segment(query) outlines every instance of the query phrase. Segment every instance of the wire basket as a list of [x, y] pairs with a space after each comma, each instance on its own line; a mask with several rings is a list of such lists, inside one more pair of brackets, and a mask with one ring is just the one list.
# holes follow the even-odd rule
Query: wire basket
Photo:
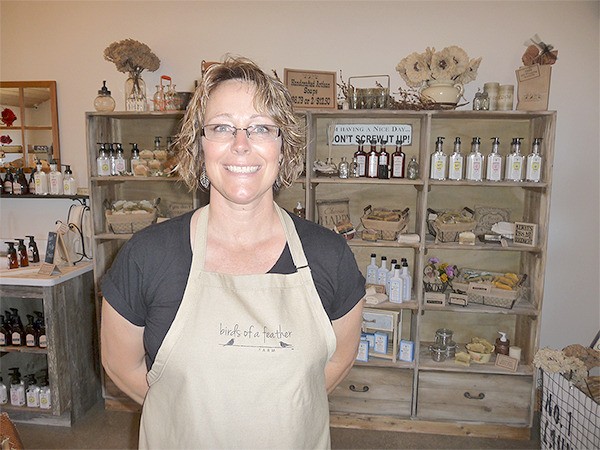
[[109, 230], [116, 234], [132, 234], [150, 225], [155, 222], [157, 218], [157, 211], [149, 212], [126, 214], [115, 214], [110, 210], [105, 210], [105, 216]]

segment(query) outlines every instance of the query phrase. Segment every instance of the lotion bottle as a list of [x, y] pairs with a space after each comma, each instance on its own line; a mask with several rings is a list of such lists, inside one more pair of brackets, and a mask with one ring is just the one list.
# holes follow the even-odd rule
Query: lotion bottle
[[454, 144], [454, 153], [450, 156], [449, 167], [449, 174], [448, 178], [451, 180], [459, 181], [463, 179], [463, 163], [464, 159], [461, 153], [461, 141], [460, 137], [456, 137]]
[[52, 158], [50, 165], [51, 170], [49, 175], [50, 195], [61, 195], [64, 193], [63, 178], [63, 174], [57, 169], [57, 165], [56, 161]]
[[403, 301], [411, 301], [412, 293], [412, 277], [409, 272], [409, 268], [408, 263], [406, 258], [402, 258], [401, 261], [402, 270], [400, 275], [403, 280]]
[[487, 157], [487, 163], [486, 180], [491, 181], [501, 181], [502, 177], [502, 157], [499, 153], [499, 146], [500, 142], [498, 137], [492, 137], [492, 146], [491, 153]]
[[19, 262], [19, 266], [22, 267], [28, 267], [29, 265], [29, 261], [28, 257], [27, 248], [24, 243], [24, 239], [18, 238], [17, 237], [18, 245], [17, 250]]
[[127, 170], [127, 164], [123, 154], [123, 148], [121, 143], [116, 143], [116, 153], [114, 163], [114, 175], [124, 175]]
[[509, 354], [509, 350], [510, 342], [507, 338], [505, 332], [499, 332], [500, 336], [500, 337], [496, 339], [495, 346], [495, 353], [498, 354], [508, 355]]
[[376, 263], [376, 254], [372, 253], [370, 256], [371, 260], [370, 264], [367, 266], [366, 273], [367, 274], [366, 279], [367, 284], [377, 284], [377, 275], [378, 267]]
[[71, 170], [70, 165], [65, 165], [66, 168], [64, 173], [63, 184], [63, 189], [64, 195], [68, 195], [73, 196], [77, 194], [77, 188], [75, 179]]
[[446, 178], [447, 155], [443, 151], [443, 141], [445, 138], [441, 136], [437, 138], [436, 144], [436, 148], [435, 152], [431, 155], [431, 163], [430, 178], [436, 180], [445, 180]]
[[52, 404], [51, 399], [51, 393], [50, 388], [48, 384], [47, 373], [42, 379], [40, 383], [40, 409], [51, 409]]
[[7, 260], [7, 268], [10, 269], [15, 269], [19, 267], [18, 262], [17, 250], [14, 246], [14, 242], [4, 242], [8, 245]]
[[377, 273], [377, 279], [376, 284], [381, 285], [385, 287], [386, 283], [387, 275], [388, 271], [389, 271], [387, 267], [387, 257], [382, 255], [381, 260], [381, 265], [378, 270]]
[[24, 384], [21, 381], [21, 376], [18, 368], [10, 368], [9, 371], [11, 379], [10, 390], [10, 397], [11, 405], [16, 406], [23, 406], [26, 404], [26, 400]]
[[49, 191], [48, 182], [48, 177], [46, 173], [42, 169], [42, 165], [38, 158], [36, 165], [36, 171], [34, 175], [35, 187], [35, 195], [48, 195]]
[[532, 152], [527, 156], [526, 161], [526, 181], [535, 182], [539, 182], [541, 179], [542, 162], [542, 158], [539, 152], [540, 147], [542, 138], [534, 138], [532, 148]]
[[508, 181], [514, 181], [518, 182], [523, 180], [523, 157], [520, 152], [521, 142], [522, 138], [514, 138], [512, 144], [512, 149], [511, 153], [507, 156], [506, 167], [505, 179]]
[[28, 244], [28, 256], [29, 260], [33, 263], [37, 263], [40, 262], [39, 253], [38, 249], [37, 244], [34, 239], [34, 236], [29, 236], [25, 236], [30, 239], [29, 243]]
[[27, 407], [38, 408], [40, 407], [40, 389], [35, 382], [37, 382], [33, 374], [27, 375], [28, 381], [28, 385], [26, 391], [26, 399]]
[[111, 176], [111, 171], [110, 160], [107, 154], [105, 144], [103, 143], [98, 143], [99, 147], [99, 155], [97, 159], [97, 176]]
[[35, 324], [37, 328], [38, 336], [38, 344], [40, 348], [47, 348], [48, 344], [47, 343], [47, 339], [45, 323], [43, 313], [39, 311], [34, 311], [37, 317]]
[[466, 179], [472, 181], [482, 181], [483, 165], [483, 157], [479, 150], [480, 146], [480, 137], [473, 137], [471, 148], [471, 151], [467, 157], [466, 170]]
[[3, 380], [1, 376], [0, 378], [0, 405], [2, 405], [7, 404], [8, 400], [8, 393], [6, 385], [2, 382]]
[[38, 345], [37, 332], [34, 325], [34, 316], [30, 314], [27, 314], [28, 323], [25, 327], [25, 342], [27, 347], [35, 347]]
[[404, 281], [401, 276], [401, 267], [398, 263], [394, 267], [393, 275], [390, 280], [389, 292], [388, 294], [390, 302], [395, 303], [403, 303], [403, 292], [404, 290], [403, 285]]

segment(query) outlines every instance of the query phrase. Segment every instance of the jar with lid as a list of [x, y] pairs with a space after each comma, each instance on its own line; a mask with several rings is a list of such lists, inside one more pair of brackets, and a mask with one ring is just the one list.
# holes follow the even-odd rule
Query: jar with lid
[[435, 343], [440, 345], [443, 346], [447, 346], [449, 342], [453, 341], [452, 340], [453, 330], [445, 328], [441, 328], [441, 329], [436, 330], [435, 339]]
[[446, 346], [443, 346], [439, 344], [434, 344], [429, 347], [429, 349], [431, 352], [432, 360], [436, 362], [442, 362], [446, 360]]
[[103, 87], [98, 91], [98, 95], [94, 101], [94, 106], [96, 111], [103, 112], [107, 112], [114, 111], [116, 104], [114, 99], [112, 98], [111, 93], [108, 89], [106, 85], [106, 81], [103, 81]]
[[415, 157], [412, 157], [410, 161], [407, 166], [406, 173], [407, 171], [407, 179], [411, 180], [415, 180], [419, 178], [420, 167]]

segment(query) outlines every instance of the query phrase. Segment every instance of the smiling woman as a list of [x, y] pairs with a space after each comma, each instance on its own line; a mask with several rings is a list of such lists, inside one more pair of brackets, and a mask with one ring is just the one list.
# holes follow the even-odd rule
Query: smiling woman
[[365, 281], [344, 238], [330, 230], [286, 212], [274, 203], [274, 190], [291, 185], [302, 168], [303, 144], [289, 93], [280, 81], [271, 77], [247, 59], [229, 59], [207, 69], [187, 111], [178, 141], [179, 155], [178, 171], [192, 190], [200, 185], [209, 190], [210, 204], [186, 215], [148, 227], [133, 236], [123, 247], [103, 281], [102, 358], [107, 373], [121, 389], [143, 405], [139, 446], [157, 448], [226, 448], [329, 448], [329, 412], [327, 396], [349, 372], [356, 356], [360, 332]]

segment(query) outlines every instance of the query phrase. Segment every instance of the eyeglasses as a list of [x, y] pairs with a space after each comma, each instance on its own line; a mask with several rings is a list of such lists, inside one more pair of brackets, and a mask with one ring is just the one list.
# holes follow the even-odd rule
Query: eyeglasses
[[225, 143], [232, 142], [235, 138], [238, 131], [245, 131], [248, 139], [253, 142], [260, 143], [271, 142], [277, 140], [281, 135], [281, 130], [279, 127], [272, 125], [255, 125], [244, 128], [238, 128], [230, 125], [222, 124], [212, 124], [202, 127], [202, 134], [207, 140], [217, 142]]

